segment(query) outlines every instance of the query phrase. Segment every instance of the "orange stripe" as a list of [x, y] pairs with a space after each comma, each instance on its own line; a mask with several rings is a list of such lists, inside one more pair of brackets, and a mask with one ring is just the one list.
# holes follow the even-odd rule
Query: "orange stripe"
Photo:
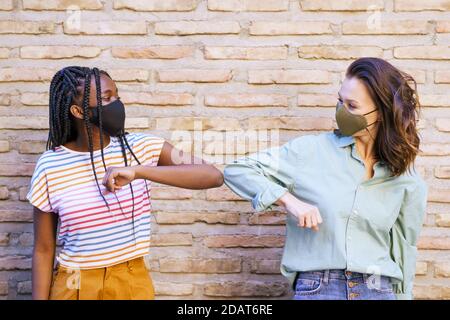
[[[91, 179], [86, 179], [79, 182], [70, 184], [71, 185], [67, 185], [58, 189], [52, 189], [52, 193], [54, 193], [57, 191], [62, 191], [70, 187], [86, 184], [84, 183], [91, 181]], [[39, 201], [37, 199], [41, 198], [41, 197], [45, 196], [45, 198], [37, 205], [35, 206], [38, 206], [45, 202], [46, 201], [48, 201], [49, 204], [49, 198], [47, 193], [45, 193], [41, 195], [33, 202]], [[83, 176], [85, 177], [90, 177], [89, 173], [88, 175]]]
[[35, 205], [36, 207], [41, 208], [41, 207], [44, 203], [44, 202], [48, 201], [47, 202], [45, 205], [45, 207], [49, 206], [50, 203], [48, 198], [47, 196], [44, 200], [39, 203], [40, 204]]
[[130, 258], [123, 259], [113, 263], [102, 266], [97, 266], [82, 268], [84, 267], [72, 267], [66, 266], [61, 263], [60, 264], [63, 268], [68, 269], [75, 270], [73, 269], [87, 270], [101, 268], [103, 268], [111, 266], [135, 259], [139, 257], [142, 257], [148, 254], [137, 254], [137, 255], [129, 257]]
[[[82, 258], [95, 257], [102, 256], [113, 253], [124, 251], [135, 246], [135, 244], [132, 244], [132, 245], [111, 251], [98, 254], [82, 255], [72, 255], [74, 256], [64, 253], [60, 254], [66, 256], [70, 259], [68, 260], [75, 258]], [[123, 254], [117, 256], [106, 258], [95, 260], [89, 260], [90, 262], [94, 262], [106, 260], [116, 258], [114, 257], [119, 257], [127, 253], [121, 253]], [[144, 241], [137, 242], [136, 245], [137, 245], [145, 243], [149, 243], [152, 241], [150, 240], [142, 240]]]
[[[85, 175], [77, 177], [77, 180], [84, 178], [92, 178], [92, 173], [91, 169], [85, 169], [87, 170], [79, 171], [78, 170], [77, 174], [83, 173], [87, 173]], [[111, 166], [118, 165], [123, 163], [123, 161], [118, 161], [120, 162], [112, 162], [107, 165]], [[101, 175], [105, 173], [104, 169], [103, 168], [100, 170], [96, 171], [98, 175]], [[55, 188], [51, 190], [53, 191], [64, 190], [66, 187], [61, 188]], [[59, 182], [56, 185], [64, 183], [67, 181], [71, 181], [69, 180], [63, 180]], [[59, 177], [56, 177], [51, 180], [61, 179], [62, 177], [63, 176]], [[74, 174], [71, 173], [66, 175], [64, 175], [69, 177]], [[88, 180], [82, 180], [85, 182], [90, 181], [90, 179], [86, 179]]]
[[[119, 156], [109, 157], [108, 160], [121, 159], [123, 159], [123, 155], [121, 153]], [[62, 172], [64, 172], [68, 169], [59, 169], [61, 170], [56, 170], [51, 172], [52, 175], [55, 174]], [[101, 157], [99, 160], [95, 161], [94, 162], [94, 166], [97, 167], [97, 164], [103, 163]], [[71, 168], [71, 169], [75, 169], [80, 168], [86, 165], [85, 163], [81, 164]], [[156, 151], [160, 148], [155, 148], [157, 149], [151, 149], [147, 151], [144, 155], [144, 156], [148, 155], [146, 154], [153, 151]], [[145, 144], [143, 147], [137, 150], [134, 150], [132, 151], [137, 153], [139, 152], [145, 148]], [[133, 146], [133, 148], [138, 147], [140, 147], [145, 141], [141, 143], [140, 143], [135, 146]], [[48, 182], [49, 181], [53, 180], [56, 178], [49, 178]], [[149, 145], [152, 146], [152, 144]], [[102, 166], [99, 167], [102, 168]]]
[[[62, 172], [64, 172], [68, 169], [62, 169], [58, 170], [52, 171], [52, 175], [55, 174]], [[109, 157], [108, 159], [112, 160], [114, 159], [118, 159], [122, 158], [123, 160], [123, 156], [121, 153], [119, 156]], [[83, 163], [81, 164], [80, 164], [71, 168], [71, 169], [75, 169], [83, 167], [87, 164]], [[96, 168], [97, 164], [103, 163], [102, 162], [101, 156], [100, 159], [96, 161], [94, 161], [94, 165]], [[53, 179], [49, 179], [49, 181], [50, 181], [56, 178], [51, 178]], [[141, 150], [141, 149], [137, 151], [140, 152]], [[50, 177], [50, 174], [49, 175]]]
[[[66, 256], [70, 258], [79, 258], [94, 257], [101, 256], [105, 255], [110, 254], [128, 249], [134, 246], [135, 246], [135, 244], [132, 244], [125, 247], [111, 251], [101, 253], [85, 255], [70, 255], [66, 253], [62, 253]], [[142, 240], [141, 242], [137, 242], [136, 245], [142, 243], [144, 243], [148, 241], [146, 240]]]
[[[81, 181], [55, 189], [52, 189], [52, 192], [62, 191], [70, 187], [74, 187], [73, 186], [85, 184], [87, 182], [91, 181], [90, 177], [91, 177], [90, 173], [80, 178], [89, 177], [88, 179], [85, 179]], [[40, 205], [47, 200], [48, 200], [48, 194], [44, 192], [43, 194], [38, 197], [37, 197], [35, 201], [38, 201], [38, 199], [44, 196], [46, 197], [38, 204]], [[111, 163], [110, 165], [120, 164], [122, 162], [118, 162], [116, 163]], [[88, 170], [86, 170], [82, 172], [91, 172]], [[99, 173], [101, 174], [105, 172], [103, 171]], [[156, 157], [157, 156], [152, 156], [152, 158]], [[64, 183], [64, 180], [63, 182], [60, 183]]]
[[[52, 174], [57, 174], [57, 173], [66, 171], [68, 169], [61, 169], [59, 170], [53, 171]], [[35, 185], [39, 185], [44, 177], [41, 177], [35, 184]], [[108, 159], [115, 159], [122, 158], [123, 160], [123, 155], [119, 156], [110, 158]], [[83, 166], [86, 164], [82, 164], [74, 167], [71, 169], [75, 169]], [[94, 165], [95, 165], [101, 162], [103, 160], [101, 159], [96, 161], [95, 160]], [[44, 186], [43, 184], [43, 186], [36, 191], [36, 192], [43, 188]], [[55, 179], [56, 178], [51, 178], [53, 179], [49, 179], [48, 181]], [[65, 176], [67, 175], [63, 175], [63, 177]], [[140, 146], [141, 144], [137, 145]], [[137, 151], [140, 152], [141, 150]]]
[[[108, 165], [110, 166], [115, 165], [123, 163], [123, 158], [122, 156], [118, 156], [116, 157], [108, 158], [108, 160], [115, 159], [122, 159], [122, 161], [118, 162], [113, 162]], [[56, 191], [63, 190], [71, 186], [73, 186], [84, 183], [90, 180], [84, 180], [84, 181], [77, 183], [61, 188], [52, 190], [52, 191]], [[72, 175], [71, 173], [60, 176], [59, 176], [47, 179], [47, 183], [54, 180], [63, 178], [64, 177]], [[90, 176], [90, 174], [91, 170], [87, 169], [76, 173], [88, 173], [89, 171], [89, 174], [81, 177], [79, 178], [82, 178]], [[33, 198], [41, 189], [45, 187], [45, 183], [37, 190], [32, 194]], [[74, 169], [81, 167], [86, 167], [86, 164], [82, 164], [75, 167], [71, 168], [71, 170]], [[63, 169], [52, 172], [53, 175], [55, 173], [67, 171], [67, 169]], [[157, 149], [151, 149], [146, 152], [148, 153], [159, 150], [159, 148], [155, 148]], [[104, 173], [103, 167], [99, 167], [102, 169], [99, 169], [99, 174]], [[44, 175], [36, 184], [37, 185], [44, 179]], [[156, 157], [158, 157], [158, 155], [152, 155], [151, 159], [153, 160]], [[36, 201], [41, 197], [45, 195], [46, 194], [45, 192], [37, 198]], [[146, 162], [150, 159], [145, 158], [145, 162]], [[66, 181], [62, 181], [59, 183], [63, 183]], [[95, 162], [98, 163], [102, 160]]]
[[[77, 180], [84, 178], [89, 178], [78, 182], [67, 185], [63, 187], [57, 188], [52, 189], [52, 192], [55, 192], [64, 190], [72, 186], [74, 186], [86, 183], [87, 182], [91, 181], [92, 177], [91, 171], [89, 170], [85, 170], [80, 172], [80, 173], [83, 172], [89, 173], [85, 175], [77, 178]], [[120, 164], [123, 162], [116, 162], [114, 163], [110, 163], [110, 166], [117, 165], [115, 164]], [[101, 172], [97, 172], [99, 176], [100, 175], [104, 174], [104, 171], [99, 171]], [[66, 182], [64, 181], [63, 181], [59, 183], [61, 184]]]
[[[116, 156], [118, 157], [112, 157], [107, 159], [107, 160], [122, 159], [120, 160], [122, 161], [109, 163], [109, 166], [120, 164], [124, 162], [122, 156]], [[72, 173], [69, 173], [62, 175], [48, 179], [48, 181], [52, 181], [58, 179], [60, 179], [65, 177], [69, 177], [73, 174]], [[99, 166], [98, 171], [96, 166], [96, 172], [100, 173], [104, 173], [105, 172], [103, 166]], [[86, 167], [86, 164], [83, 164], [69, 169], [71, 170], [81, 167]], [[77, 173], [91, 172], [91, 169], [87, 169], [82, 171], [78, 171]], [[68, 169], [63, 169], [58, 171], [52, 172], [52, 174], [55, 173], [63, 171], [67, 171]], [[159, 149], [152, 149], [148, 151], [150, 152], [152, 151], [156, 151]], [[152, 155], [152, 158], [156, 156], [157, 155]], [[145, 162], [149, 159], [145, 158]]]
[[[121, 163], [123, 160], [123, 155], [119, 155], [121, 156], [110, 157], [106, 159], [105, 160], [122, 159], [122, 161], [118, 163]], [[72, 175], [72, 173], [67, 173], [67, 174], [59, 176], [56, 178], [51, 178], [50, 181], [56, 179], [64, 178], [64, 177]], [[51, 174], [56, 173], [63, 171], [67, 171], [67, 169], [65, 170], [60, 170], [52, 172], [53, 173]], [[81, 165], [79, 165], [73, 168], [74, 169], [75, 169], [81, 166], [81, 167], [87, 165], [85, 164]], [[98, 163], [103, 162], [100, 160], [93, 163], [96, 165]], [[101, 171], [100, 169], [103, 169], [103, 166], [100, 166], [99, 172], [100, 171]], [[82, 172], [86, 172], [91, 170], [84, 170], [86, 171], [80, 171]], [[135, 153], [142, 151], [140, 150]], [[114, 164], [116, 164], [115, 162]], [[97, 170], [97, 167], [96, 168]]]

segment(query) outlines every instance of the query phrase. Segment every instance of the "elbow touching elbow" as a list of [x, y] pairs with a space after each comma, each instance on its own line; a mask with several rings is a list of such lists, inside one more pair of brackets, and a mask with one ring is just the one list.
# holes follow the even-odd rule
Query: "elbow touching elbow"
[[201, 176], [203, 177], [203, 181], [201, 184], [200, 189], [215, 188], [219, 187], [223, 185], [224, 181], [223, 175], [221, 171], [213, 165], [208, 164], [204, 169]]
[[232, 168], [228, 165], [226, 166], [225, 166], [223, 174], [224, 180], [224, 181], [228, 180], [232, 173]]
[[240, 175], [239, 173], [233, 165], [226, 165], [224, 169], [224, 174], [223, 172], [224, 179], [224, 183], [226, 183], [228, 185], [234, 181]]
[[219, 187], [223, 185], [224, 181], [224, 177], [221, 171], [217, 169], [216, 168], [216, 172], [214, 180], [214, 186], [212, 187]]

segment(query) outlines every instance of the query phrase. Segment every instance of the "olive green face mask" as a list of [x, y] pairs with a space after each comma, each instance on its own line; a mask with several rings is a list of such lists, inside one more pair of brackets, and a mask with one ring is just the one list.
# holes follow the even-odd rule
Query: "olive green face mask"
[[338, 102], [336, 106], [336, 121], [339, 129], [341, 133], [345, 136], [350, 136], [363, 129], [365, 129], [369, 126], [378, 121], [376, 121], [371, 124], [368, 124], [365, 115], [372, 113], [378, 109], [375, 109], [367, 113], [360, 115], [353, 114], [347, 110], [344, 106], [342, 102]]

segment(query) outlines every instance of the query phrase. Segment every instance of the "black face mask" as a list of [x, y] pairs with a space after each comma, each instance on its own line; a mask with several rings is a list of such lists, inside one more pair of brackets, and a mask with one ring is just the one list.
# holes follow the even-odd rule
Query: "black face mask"
[[[102, 126], [103, 130], [107, 132], [111, 136], [115, 137], [120, 135], [124, 133], [125, 117], [125, 109], [123, 104], [118, 98], [116, 100], [106, 105], [102, 106]], [[90, 108], [93, 114], [89, 121], [98, 127], [99, 127], [99, 113], [98, 106], [94, 108]]]

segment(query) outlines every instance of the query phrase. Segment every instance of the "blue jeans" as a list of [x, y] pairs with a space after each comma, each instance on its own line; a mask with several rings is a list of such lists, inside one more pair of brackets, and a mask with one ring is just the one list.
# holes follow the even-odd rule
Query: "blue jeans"
[[389, 277], [352, 272], [344, 270], [333, 269], [333, 270], [298, 272], [295, 284], [295, 293], [294, 300], [396, 300], [396, 296], [393, 292], [392, 284]]

